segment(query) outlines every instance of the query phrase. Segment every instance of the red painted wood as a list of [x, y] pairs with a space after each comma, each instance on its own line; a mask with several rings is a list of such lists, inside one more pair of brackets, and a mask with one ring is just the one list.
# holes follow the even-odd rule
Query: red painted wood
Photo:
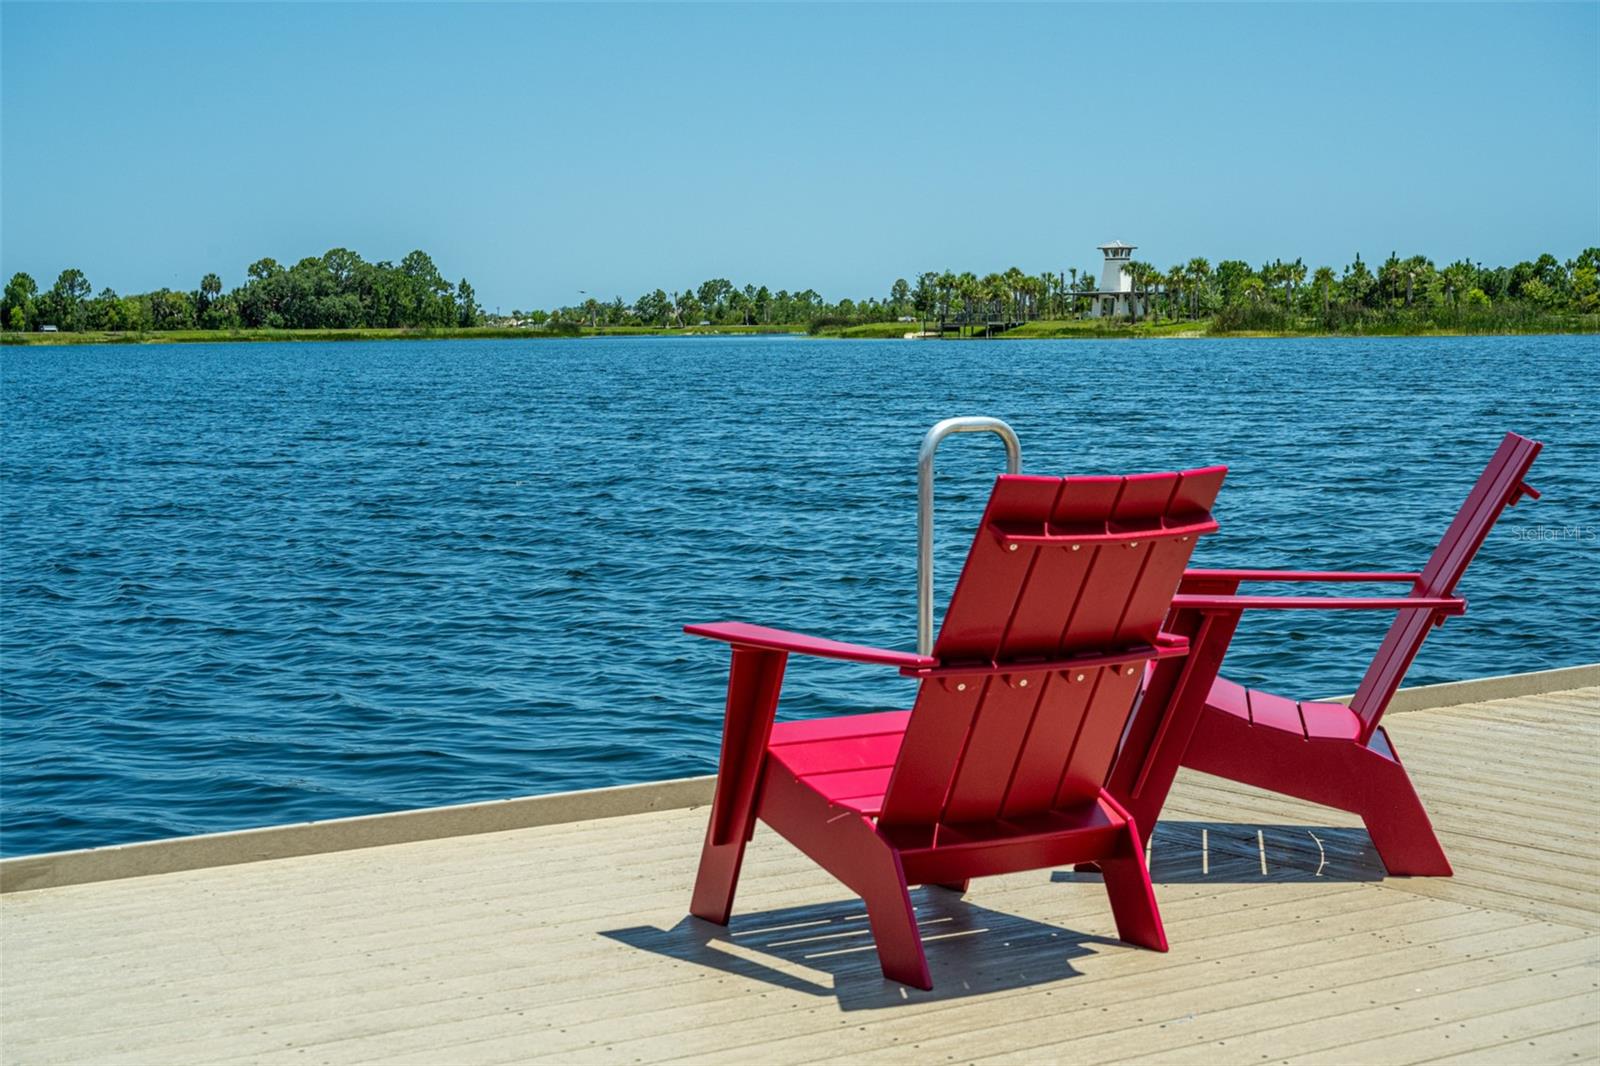
[[[1423, 595], [1450, 596], [1503, 510], [1528, 493], [1525, 479], [1543, 444], [1508, 432], [1424, 568], [1417, 587]], [[1396, 618], [1350, 704], [1363, 722], [1362, 740], [1370, 737], [1429, 631], [1429, 620], [1423, 612], [1405, 612]]]
[[721, 845], [746, 836], [753, 813], [755, 790], [774, 717], [787, 656], [782, 652], [735, 647], [732, 653], [719, 776], [711, 814], [711, 843]]
[[[1069, 550], [1042, 550], [1034, 552], [1032, 567], [1026, 586], [1019, 593], [1004, 640], [1007, 658], [1060, 658], [1060, 635], [1076, 610], [1085, 574], [1095, 553], [1081, 549]], [[1103, 530], [1106, 516], [1110, 514], [1121, 489], [1122, 478], [1076, 478], [1063, 485], [1046, 517], [1048, 523], [1060, 523], [1063, 528], [1091, 528]]]
[[[1165, 535], [1152, 535], [1096, 548], [1093, 563], [1086, 578], [1079, 605], [1071, 621], [1071, 629], [1062, 633], [1061, 648], [1065, 653], [1102, 649], [1115, 643], [1133, 593], [1156, 539], [1166, 539]], [[1119, 521], [1134, 523], [1148, 519], [1156, 508], [1166, 507], [1179, 483], [1179, 474], [1167, 474], [1128, 478], [1108, 520], [1113, 524]], [[1159, 616], [1144, 643], [1152, 638], [1160, 620]], [[1178, 542], [1192, 550], [1193, 538], [1188, 543]]]
[[[835, 773], [842, 770], [885, 768], [892, 767], [898, 754], [903, 734], [896, 732], [817, 740], [806, 742], [773, 743], [769, 749], [771, 757], [780, 758], [793, 773], [803, 777], [813, 773]], [[899, 715], [903, 729], [904, 717]]]
[[1291, 581], [1325, 583], [1353, 582], [1392, 583], [1416, 583], [1422, 578], [1420, 573], [1269, 570], [1192, 568], [1185, 572], [1185, 579], [1208, 580], [1227, 579], [1236, 583], [1244, 581]]
[[1114, 476], [1083, 476], [1070, 478], [1071, 490], [1061, 494], [1051, 512], [1051, 526], [1064, 531], [1103, 532], [1108, 516], [1113, 513], [1116, 503], [1123, 490], [1125, 478]]
[[735, 647], [732, 654], [718, 779], [691, 906], [691, 913], [719, 924], [726, 924], [736, 889], [745, 846], [753, 830], [756, 814], [756, 790], [762, 773], [787, 656], [783, 652]]
[[937, 660], [909, 653], [842, 642], [741, 622], [720, 622], [688, 625], [683, 628], [686, 633], [740, 646], [801, 654], [809, 656], [906, 667], [937, 666]]
[[1007, 551], [982, 531], [992, 523], [1030, 521], [1041, 524], [1047, 519], [1062, 488], [1062, 478], [1003, 476], [998, 479], [935, 641], [934, 656], [944, 663], [995, 658], [1037, 549]]
[[980, 679], [969, 683], [954, 679], [938, 679], [922, 682], [907, 729], [906, 739], [883, 808], [882, 820], [889, 824], [932, 825], [938, 820], [984, 690], [993, 679]]
[[910, 711], [890, 711], [839, 717], [776, 723], [771, 731], [770, 745], [775, 748], [783, 745], [831, 739], [883, 734], [891, 734], [898, 738], [904, 732]]
[[1097, 858], [1120, 848], [1126, 829], [1125, 820], [1098, 803], [1070, 812], [1058, 812], [1056, 817], [1030, 825], [1009, 823], [977, 823], [942, 832], [937, 846], [900, 848], [909, 883], [939, 883], [981, 876], [994, 876], [1026, 870], [1048, 868]]
[[1035, 712], [1047, 691], [1048, 671], [1026, 671], [996, 677], [991, 683], [971, 730], [964, 755], [944, 805], [942, 821], [953, 823], [988, 821], [998, 818], [1013, 770]]
[[1221, 485], [1225, 469], [1213, 467], [1181, 474], [1167, 507], [1178, 519], [1165, 536], [1154, 542], [1138, 586], [1131, 596], [1117, 631], [1118, 642], [1154, 639], [1169, 609], [1172, 590], [1177, 588], [1194, 546], [1194, 515], [1204, 515], [1209, 521], [1209, 510]]
[[[1136, 825], [1102, 787], [1149, 663], [1175, 664], [1190, 652], [1187, 634], [1160, 630], [1199, 532], [1216, 527], [1208, 513], [1224, 473], [1223, 469], [1117, 478], [999, 478], [977, 531], [930, 659], [738, 623], [688, 627], [690, 632], [733, 644], [735, 664], [725, 722], [723, 761], [694, 904], [695, 914], [725, 922], [752, 810], [865, 899], [886, 976], [927, 988], [928, 973], [906, 891], [908, 884], [965, 885], [968, 878], [1073, 862], [1101, 862], [1119, 931], [1130, 941], [1165, 950]], [[788, 652], [890, 665], [921, 681], [912, 711], [771, 726], [783, 658]], [[1034, 541], [1008, 540], [995, 531], [1027, 527], [1049, 534]]]
[[1022, 668], [1034, 671], [1065, 671], [1182, 657], [1188, 653], [1187, 639], [1172, 634], [1158, 633], [1156, 644], [1129, 643], [1112, 652], [1100, 652], [1048, 658], [1016, 657], [1008, 647], [1003, 661], [961, 663], [956, 665], [919, 668], [902, 668], [901, 673], [907, 677], [930, 678], [979, 678], [1013, 673]]
[[[1054, 804], [1065, 753], [1070, 753], [1082, 725], [1095, 686], [1088, 681], [1092, 671], [1079, 670], [1068, 673], [1053, 673], [1048, 679], [1042, 701], [1045, 713], [1035, 715], [1017, 758], [1015, 772], [1011, 774], [1001, 812], [1004, 817], [1012, 818], [1034, 814], [1050, 809]], [[1080, 673], [1086, 677], [1082, 683], [1074, 680]]]
[[918, 988], [933, 987], [898, 850], [887, 843], [866, 816], [831, 803], [775, 762], [769, 763], [763, 786], [763, 820], [864, 900], [884, 977]]
[[1304, 701], [1299, 704], [1304, 731], [1308, 739], [1318, 739], [1356, 742], [1361, 732], [1361, 722], [1358, 716], [1345, 705]]
[[1250, 689], [1224, 678], [1219, 677], [1212, 684], [1207, 701], [1208, 706], [1241, 719], [1247, 723], [1251, 721], [1249, 695]]
[[[1418, 578], [1416, 596], [1452, 596], [1461, 577], [1504, 509], [1515, 504], [1524, 494], [1536, 497], [1524, 480], [1542, 444], [1508, 432]], [[1364, 744], [1372, 737], [1383, 712], [1429, 632], [1439, 619], [1426, 610], [1401, 610], [1350, 705], [1363, 724], [1357, 740]]]
[[1214, 465], [1183, 472], [1178, 486], [1168, 510], [1174, 521], [1192, 521], [1201, 514], [1209, 514], [1226, 476], [1228, 467], [1221, 465]]
[[1231, 715], [1245, 722], [1259, 725], [1268, 724], [1252, 714], [1252, 708], [1274, 701], [1274, 705], [1294, 704], [1297, 714], [1292, 718], [1280, 710], [1276, 712], [1278, 719], [1276, 727], [1300, 733], [1309, 739], [1355, 740], [1360, 731], [1360, 721], [1348, 707], [1340, 704], [1305, 701], [1298, 704], [1267, 693], [1250, 690], [1224, 678], [1218, 678], [1213, 684], [1206, 702], [1211, 712]]
[[1142, 835], [1133, 816], [1108, 794], [1103, 794], [1104, 800], [1124, 821], [1124, 833], [1116, 848], [1098, 861], [1121, 940], [1164, 953], [1168, 947], [1144, 856], [1144, 847], [1148, 834]]
[[[1503, 510], [1525, 496], [1537, 498], [1524, 480], [1542, 445], [1507, 433], [1425, 567], [1420, 573], [1226, 570], [1187, 571], [1166, 627], [1192, 638], [1191, 654], [1182, 667], [1162, 663], [1155, 671], [1109, 784], [1110, 792], [1126, 803], [1140, 825], [1151, 824], [1164, 802], [1178, 759], [1190, 768], [1360, 814], [1390, 874], [1449, 875], [1450, 868], [1410, 780], [1378, 722], [1431, 627], [1466, 606], [1455, 594], [1457, 583]], [[1349, 708], [1327, 703], [1296, 702], [1215, 678], [1196, 712], [1165, 686], [1165, 677], [1180, 669], [1205, 680], [1231, 635], [1208, 636], [1203, 626], [1237, 618], [1244, 609], [1396, 609], [1396, 617]], [[1265, 597], [1233, 595], [1243, 581], [1393, 581], [1413, 584], [1410, 596], [1373, 598]], [[1145, 738], [1170, 722], [1179, 722], [1171, 737], [1145, 748]], [[1196, 615], [1208, 619], [1197, 631]]]
[[1142, 680], [1142, 667], [1129, 666], [1121, 668], [1104, 668], [1084, 680], [1083, 684], [1093, 684], [1094, 713], [1086, 715], [1058, 777], [1055, 802], [1057, 806], [1068, 806], [1096, 793], [1104, 783], [1118, 744], [1133, 708], [1133, 701]]
[[1304, 738], [1303, 724], [1296, 701], [1262, 691], [1250, 690], [1248, 696], [1250, 723], [1255, 726], [1279, 729], [1298, 737]]
[[1330, 609], [1363, 610], [1390, 610], [1421, 609], [1425, 621], [1436, 615], [1455, 615], [1464, 613], [1466, 604], [1463, 599], [1452, 597], [1415, 596], [1411, 597], [1320, 597], [1199, 595], [1184, 593], [1174, 598], [1173, 605], [1179, 609], [1241, 609], [1315, 610]]
[[1170, 629], [1190, 636], [1191, 652], [1185, 661], [1160, 662], [1130, 724], [1108, 780], [1108, 790], [1131, 812], [1147, 841], [1159, 816], [1191, 737], [1206, 709], [1206, 699], [1243, 613], [1238, 611], [1219, 612], [1175, 609], [1167, 622]]
[[1202, 535], [1216, 531], [1218, 525], [1214, 519], [1169, 526], [1157, 522], [1142, 524], [1135, 522], [1117, 523], [1117, 530], [1100, 533], [1063, 533], [1051, 532], [1048, 527], [1037, 529], [1019, 524], [992, 527], [992, 532], [1001, 546], [1009, 550], [1012, 545], [1023, 547], [1099, 547], [1163, 533], [1187, 534], [1193, 536]]
[[1370, 746], [1332, 740], [1308, 742], [1297, 733], [1257, 729], [1231, 715], [1208, 713], [1202, 717], [1182, 761], [1192, 769], [1357, 814], [1362, 818], [1388, 873], [1399, 876], [1449, 876], [1452, 871], [1405, 770], [1388, 746], [1381, 752]]
[[801, 780], [825, 798], [835, 802], [845, 803], [850, 800], [868, 797], [880, 797], [885, 793], [892, 767], [886, 766], [881, 768], [797, 775]]
[[[996, 657], [1031, 568], [1036, 549], [1006, 550], [983, 533], [991, 522], [1045, 521], [1062, 489], [1062, 479], [1002, 476], [997, 481], [933, 648], [942, 665], [977, 662], [991, 665]], [[967, 680], [946, 678], [921, 686], [900, 763], [885, 799], [883, 819], [886, 823], [932, 823], [940, 819], [983, 700], [1002, 682], [997, 678]]]

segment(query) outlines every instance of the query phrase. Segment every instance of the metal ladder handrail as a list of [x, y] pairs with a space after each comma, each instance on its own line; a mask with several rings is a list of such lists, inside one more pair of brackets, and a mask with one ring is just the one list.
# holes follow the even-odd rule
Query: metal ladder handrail
[[964, 416], [945, 419], [932, 426], [924, 437], [919, 451], [918, 472], [918, 504], [917, 589], [918, 613], [917, 653], [926, 656], [931, 654], [933, 643], [933, 553], [934, 457], [939, 444], [953, 433], [990, 432], [1000, 437], [1004, 443], [1007, 455], [1007, 473], [1015, 475], [1021, 471], [1020, 445], [1015, 431], [1004, 420], [983, 416]]

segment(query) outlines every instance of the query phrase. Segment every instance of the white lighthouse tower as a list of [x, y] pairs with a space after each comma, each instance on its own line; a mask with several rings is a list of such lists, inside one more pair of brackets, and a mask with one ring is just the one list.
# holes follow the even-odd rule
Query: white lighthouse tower
[[1105, 258], [1098, 292], [1093, 293], [1094, 298], [1090, 311], [1091, 317], [1120, 317], [1143, 312], [1143, 299], [1134, 295], [1132, 281], [1126, 270], [1136, 247], [1116, 240], [1098, 247]]

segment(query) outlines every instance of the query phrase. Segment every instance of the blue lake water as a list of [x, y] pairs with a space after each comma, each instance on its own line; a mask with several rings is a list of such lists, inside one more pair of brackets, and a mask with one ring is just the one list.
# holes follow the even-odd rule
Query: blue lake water
[[[0, 640], [0, 850], [17, 854], [696, 774], [714, 769], [727, 652], [679, 633], [682, 623], [735, 617], [900, 648], [914, 643], [915, 457], [923, 430], [949, 414], [996, 414], [1018, 429], [1028, 473], [1124, 473], [1223, 462], [1232, 468], [1197, 564], [1379, 569], [1418, 569], [1507, 428], [1547, 442], [1531, 478], [1545, 498], [1508, 512], [1462, 583], [1471, 611], [1433, 634], [1407, 680], [1419, 683], [1569, 665], [1600, 658], [1600, 343], [1592, 337], [1486, 339], [939, 343], [713, 338], [9, 348], [0, 353], [4, 425]], [[1231, 676], [1301, 697], [1351, 691], [1380, 639], [1388, 617], [1298, 613], [1248, 619], [1228, 661]], [[946, 597], [1002, 452], [992, 437], [951, 439], [940, 457], [938, 592]], [[796, 661], [789, 673], [782, 713], [800, 716], [907, 704], [911, 683], [882, 668]]]

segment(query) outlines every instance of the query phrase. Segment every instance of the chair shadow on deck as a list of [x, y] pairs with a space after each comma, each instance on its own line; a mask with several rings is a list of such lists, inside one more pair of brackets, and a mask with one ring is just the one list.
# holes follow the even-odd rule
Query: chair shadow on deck
[[[939, 887], [913, 888], [912, 897], [934, 980], [933, 991], [911, 989], [883, 978], [862, 902], [853, 898], [792, 908], [734, 914], [727, 928], [687, 916], [669, 929], [642, 926], [603, 931], [601, 935], [642, 950], [804, 994], [836, 998], [842, 1010], [878, 1009], [915, 1001], [955, 999], [1020, 987], [1041, 986], [1080, 974], [1071, 962], [1104, 947], [1139, 950], [1112, 938], [1094, 936], [987, 908]], [[1153, 832], [1150, 854], [1150, 875], [1155, 884], [1367, 882], [1382, 880], [1386, 873], [1364, 828], [1163, 820]], [[1055, 870], [1048, 877], [1058, 883], [1099, 882], [1099, 873]]]
[[919, 887], [910, 892], [935, 986], [928, 992], [884, 979], [862, 902], [854, 897], [820, 904], [733, 915], [726, 929], [688, 915], [669, 930], [644, 926], [604, 931], [601, 935], [636, 948], [804, 994], [836, 998], [842, 1010], [878, 1009], [918, 1001], [957, 999], [1012, 988], [1037, 986], [1079, 975], [1071, 960], [1094, 954], [1098, 946], [1139, 951], [1112, 938], [1093, 936], [990, 909], [938, 887]]
[[[1353, 827], [1162, 820], [1156, 824], [1150, 844], [1149, 869], [1153, 884], [1304, 882], [1371, 882], [1384, 880], [1386, 871], [1365, 828]], [[1051, 874], [1053, 882], [1099, 881], [1098, 873], [1057, 870]]]

